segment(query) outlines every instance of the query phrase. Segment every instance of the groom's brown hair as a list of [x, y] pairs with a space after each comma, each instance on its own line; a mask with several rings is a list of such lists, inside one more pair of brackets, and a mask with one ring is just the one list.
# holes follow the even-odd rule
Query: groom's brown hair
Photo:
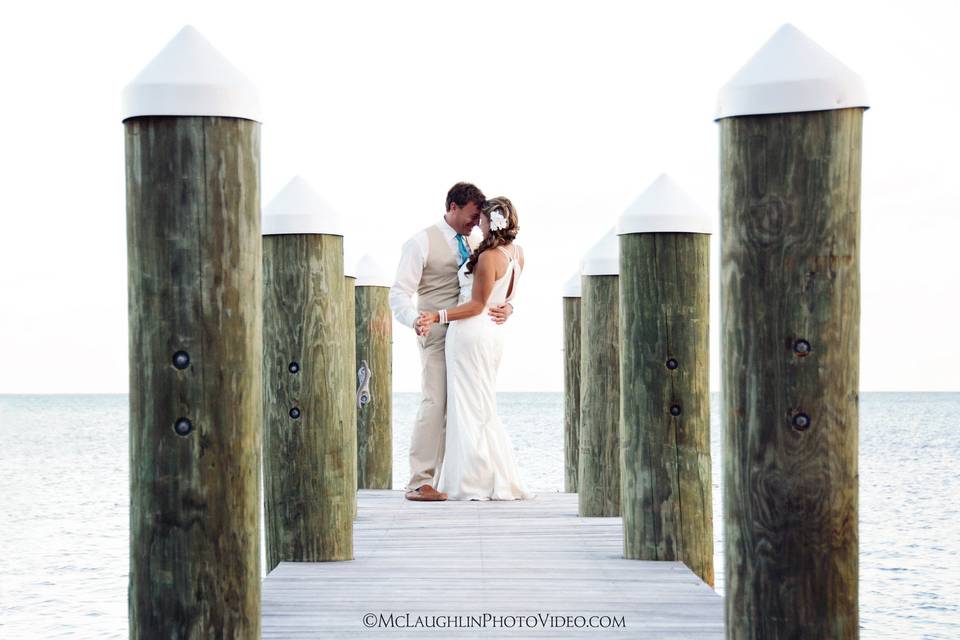
[[462, 182], [457, 182], [448, 192], [446, 200], [446, 211], [450, 211], [451, 204], [457, 204], [458, 207], [465, 207], [468, 203], [472, 202], [476, 204], [478, 208], [482, 208], [486, 202], [486, 198], [479, 188], [470, 183]]

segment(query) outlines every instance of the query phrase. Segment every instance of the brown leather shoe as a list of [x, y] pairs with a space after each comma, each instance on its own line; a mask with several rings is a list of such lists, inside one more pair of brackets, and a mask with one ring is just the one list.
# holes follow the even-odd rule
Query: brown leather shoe
[[404, 494], [406, 499], [414, 501], [445, 501], [449, 498], [447, 494], [436, 491], [432, 486], [425, 484], [414, 490], [408, 491]]

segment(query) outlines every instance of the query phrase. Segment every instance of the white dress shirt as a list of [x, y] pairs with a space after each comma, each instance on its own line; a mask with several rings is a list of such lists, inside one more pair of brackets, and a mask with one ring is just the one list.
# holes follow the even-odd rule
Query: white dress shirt
[[[403, 247], [395, 281], [389, 292], [389, 302], [395, 316], [400, 323], [413, 328], [419, 315], [414, 301], [428, 254], [429, 242], [426, 230], [422, 230], [406, 242]], [[448, 224], [444, 218], [435, 225], [441, 231], [458, 263], [460, 262], [459, 244], [456, 238], [458, 232]]]

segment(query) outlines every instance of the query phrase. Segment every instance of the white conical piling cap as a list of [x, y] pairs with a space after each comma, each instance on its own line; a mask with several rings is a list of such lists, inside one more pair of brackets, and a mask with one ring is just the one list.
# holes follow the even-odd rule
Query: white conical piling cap
[[348, 278], [353, 278], [355, 281], [357, 278], [357, 265], [356, 261], [352, 259], [352, 257], [345, 253], [344, 260], [344, 276]]
[[354, 248], [353, 236], [345, 236], [343, 244], [344, 258], [344, 276], [356, 280], [358, 276], [358, 262]]
[[321, 234], [343, 236], [343, 228], [339, 217], [335, 210], [320, 197], [302, 177], [295, 176], [271, 201], [263, 211], [262, 222], [262, 235], [295, 234]]
[[393, 284], [392, 279], [368, 253], [362, 257], [357, 265], [357, 286], [382, 287], [390, 288]]
[[662, 232], [678, 232], [711, 234], [713, 230], [713, 219], [673, 180], [667, 174], [661, 174], [625, 211], [619, 219], [617, 230], [619, 235], [639, 233]]
[[564, 284], [562, 297], [567, 298], [581, 298], [582, 281], [582, 277], [579, 272], [575, 274]]
[[137, 76], [124, 89], [122, 95], [122, 120], [139, 116], [216, 116], [242, 118], [261, 122], [261, 110], [258, 92], [252, 83], [218, 51], [193, 26], [185, 26]]
[[619, 275], [619, 242], [615, 228], [611, 228], [585, 255], [582, 264], [582, 275], [590, 276], [607, 275]]
[[830, 110], [868, 106], [866, 90], [861, 77], [846, 66], [791, 24], [784, 24], [730, 80], [720, 91], [715, 120], [736, 116]]

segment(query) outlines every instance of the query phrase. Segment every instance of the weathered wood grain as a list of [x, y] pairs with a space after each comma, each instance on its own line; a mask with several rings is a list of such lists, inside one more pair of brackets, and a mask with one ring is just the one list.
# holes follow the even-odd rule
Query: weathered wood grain
[[576, 493], [578, 489], [580, 406], [581, 327], [580, 309], [582, 304], [580, 298], [563, 298], [564, 348], [564, 484], [565, 492]]
[[620, 516], [620, 459], [619, 428], [620, 414], [618, 276], [583, 276], [581, 307], [581, 408], [578, 486], [580, 516]]
[[352, 439], [349, 445], [354, 461], [351, 470], [351, 483], [354, 488], [353, 497], [351, 504], [351, 519], [356, 519], [357, 501], [356, 489], [358, 484], [357, 453], [357, 436], [358, 414], [356, 399], [357, 382], [356, 333], [354, 325], [356, 304], [355, 299], [356, 277], [352, 276], [345, 276], [344, 293], [345, 297], [344, 316], [344, 336], [347, 343], [346, 347], [348, 374], [344, 391], [346, 395], [344, 399], [348, 422], [352, 427]]
[[624, 553], [627, 558], [650, 560], [681, 560], [709, 585], [714, 586], [713, 553], [712, 492], [709, 416], [709, 235], [688, 233], [646, 233], [620, 235], [620, 291], [621, 478], [621, 502], [624, 525]]
[[355, 324], [356, 328], [356, 363], [366, 361], [372, 373], [370, 384], [371, 401], [358, 411], [357, 445], [358, 449], [358, 486], [363, 489], [392, 489], [392, 317], [389, 301], [389, 287], [361, 286], [356, 288]]
[[[858, 638], [858, 410], [860, 306], [859, 251], [862, 108], [829, 111], [730, 118], [720, 121], [721, 218], [721, 304], [725, 537], [728, 638]], [[797, 416], [809, 416], [807, 425]]]
[[[539, 494], [533, 501], [417, 503], [403, 500], [401, 491], [360, 491], [355, 529], [356, 557], [351, 563], [282, 563], [263, 580], [263, 639], [386, 637], [602, 638], [617, 637], [716, 639], [723, 638], [723, 608], [721, 598], [681, 563], [628, 560], [621, 557], [622, 529], [620, 518], [577, 517], [577, 497], [568, 493]], [[458, 616], [507, 615], [622, 616], [624, 628], [492, 628], [365, 628], [363, 616], [368, 613]]]
[[[355, 425], [351, 420], [347, 403], [352, 377], [349, 369], [353, 356], [348, 339], [354, 328], [347, 318], [342, 237], [329, 235], [291, 234], [263, 236], [264, 324], [263, 371], [264, 388], [264, 452], [263, 471], [267, 570], [274, 568], [281, 560], [302, 561], [346, 560], [352, 558], [352, 514], [355, 497]], [[291, 417], [291, 409], [298, 409], [300, 417]], [[296, 363], [296, 372], [291, 372], [291, 363]]]
[[[130, 502], [129, 634], [131, 638], [211, 637], [260, 638], [259, 472], [261, 445], [261, 347], [260, 124], [249, 120], [213, 117], [139, 117], [125, 120], [129, 332]], [[180, 419], [190, 420], [182, 436], [173, 427]]]

